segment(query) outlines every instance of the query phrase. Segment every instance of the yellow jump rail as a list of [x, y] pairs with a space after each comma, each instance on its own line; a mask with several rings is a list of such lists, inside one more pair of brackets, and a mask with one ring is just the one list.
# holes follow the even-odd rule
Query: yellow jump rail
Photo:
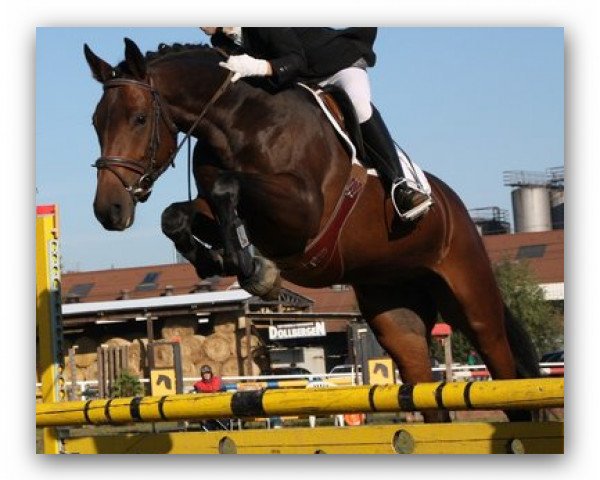
[[158, 397], [139, 397], [36, 404], [36, 425], [40, 427], [115, 424], [138, 422], [152, 422], [225, 418], [262, 417], [293, 415], [321, 415], [341, 413], [360, 413], [410, 411], [440, 409], [457, 410], [484, 409], [531, 409], [564, 407], [564, 378], [541, 378], [522, 380], [501, 380], [485, 382], [435, 383], [341, 387], [325, 389], [245, 391], [235, 393], [189, 394]]

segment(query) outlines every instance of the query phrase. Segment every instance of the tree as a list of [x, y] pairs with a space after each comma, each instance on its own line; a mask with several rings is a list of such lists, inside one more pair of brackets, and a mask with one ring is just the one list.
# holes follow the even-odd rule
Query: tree
[[[494, 271], [503, 299], [514, 316], [522, 322], [530, 335], [539, 354], [562, 348], [564, 340], [563, 327], [563, 316], [560, 309], [544, 299], [543, 291], [534, 277], [528, 264], [524, 262], [516, 262], [506, 259], [494, 265]], [[468, 339], [460, 332], [453, 329], [452, 338], [452, 347], [453, 361], [466, 364], [467, 355], [472, 346]], [[439, 361], [443, 363], [444, 356], [443, 349], [437, 342], [432, 342], [431, 354]]]
[[540, 354], [562, 347], [564, 340], [563, 322], [561, 313], [549, 302], [545, 300], [543, 291], [534, 277], [527, 262], [517, 262], [504, 259], [494, 266], [494, 272], [505, 303], [514, 316], [522, 321]]
[[124, 370], [118, 376], [112, 388], [111, 397], [131, 397], [141, 395], [144, 393], [144, 389], [138, 377]]

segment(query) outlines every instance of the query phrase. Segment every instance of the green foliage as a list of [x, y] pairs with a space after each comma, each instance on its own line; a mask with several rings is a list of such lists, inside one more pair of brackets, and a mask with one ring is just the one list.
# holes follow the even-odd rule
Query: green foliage
[[[531, 336], [535, 346], [540, 355], [547, 352], [562, 349], [564, 340], [563, 307], [561, 303], [555, 306], [544, 299], [543, 291], [534, 277], [527, 263], [504, 260], [494, 266], [494, 272], [504, 300], [514, 317], [521, 321]], [[460, 332], [453, 330], [452, 337], [452, 353], [454, 362], [467, 363], [467, 357], [472, 346], [469, 340]], [[431, 349], [431, 355], [441, 363], [444, 363], [444, 354], [443, 347], [436, 342], [432, 342]]]
[[111, 397], [132, 397], [144, 394], [144, 389], [138, 377], [125, 370], [117, 377], [112, 388]]
[[[453, 362], [466, 364], [469, 351], [473, 348], [468, 339], [460, 332], [454, 329], [452, 330], [452, 341], [451, 345]], [[440, 343], [436, 342], [432, 342], [431, 348], [430, 350], [431, 356], [441, 363], [445, 363], [444, 349]]]
[[558, 308], [556, 308], [549, 302], [544, 299], [543, 291], [539, 286], [527, 263], [510, 261], [505, 259], [497, 264], [494, 269], [497, 281], [506, 305], [516, 318], [521, 320], [529, 333], [537, 349], [540, 354], [562, 348], [564, 339], [563, 324], [563, 317]]

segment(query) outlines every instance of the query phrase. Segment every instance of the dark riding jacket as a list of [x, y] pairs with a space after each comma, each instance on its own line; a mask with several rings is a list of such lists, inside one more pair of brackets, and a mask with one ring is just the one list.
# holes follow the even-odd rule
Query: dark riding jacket
[[272, 80], [280, 87], [295, 81], [302, 81], [310, 83], [316, 83], [363, 59], [369, 67], [375, 66], [376, 58], [373, 47], [378, 28], [370, 27], [355, 27], [338, 30], [324, 27], [242, 27], [242, 46], [238, 45], [220, 30], [211, 37], [211, 43], [232, 55], [245, 53], [256, 58], [268, 60], [273, 70]]

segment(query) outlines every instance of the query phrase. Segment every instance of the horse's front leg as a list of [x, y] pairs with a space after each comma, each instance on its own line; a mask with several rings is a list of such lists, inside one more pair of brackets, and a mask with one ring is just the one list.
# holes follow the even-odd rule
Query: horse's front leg
[[214, 183], [211, 193], [211, 197], [219, 222], [224, 248], [224, 266], [226, 270], [233, 269], [237, 270], [240, 286], [249, 292], [265, 299], [278, 299], [281, 279], [278, 270], [273, 262], [261, 256], [255, 256], [253, 247], [248, 238], [244, 224], [238, 214], [238, 208], [240, 188], [239, 181], [232, 172], [222, 172]]
[[201, 197], [193, 201], [174, 203], [165, 209], [161, 218], [161, 227], [164, 234], [173, 241], [177, 250], [195, 267], [197, 274], [200, 278], [206, 278], [215, 275], [223, 275], [232, 274], [226, 271], [221, 253], [223, 247], [218, 224], [213, 217], [207, 202]]

